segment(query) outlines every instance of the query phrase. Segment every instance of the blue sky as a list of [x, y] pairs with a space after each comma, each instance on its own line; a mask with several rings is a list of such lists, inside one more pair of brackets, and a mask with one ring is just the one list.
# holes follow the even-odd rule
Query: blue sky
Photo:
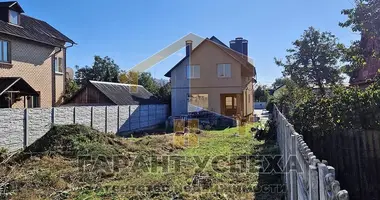
[[[259, 84], [271, 84], [275, 78], [280, 77], [282, 69], [274, 64], [273, 57], [283, 58], [286, 54], [285, 50], [291, 46], [291, 42], [298, 38], [308, 26], [313, 26], [322, 31], [330, 31], [338, 37], [342, 43], [347, 44], [360, 37], [357, 33], [352, 33], [349, 29], [339, 27], [338, 23], [345, 20], [346, 16], [339, 14], [342, 9], [353, 7], [353, 0], [291, 0], [281, 1], [233, 0], [235, 1], [207, 0], [178, 1], [174, 0], [144, 0], [140, 1], [120, 0], [65, 0], [59, 4], [50, 0], [18, 0], [27, 15], [43, 20], [47, 22], [78, 43], [79, 44], [69, 49], [67, 55], [68, 66], [72, 67], [76, 65], [83, 66], [92, 64], [94, 55], [107, 56], [111, 57], [122, 69], [127, 70], [158, 51], [185, 35], [191, 32], [204, 37], [210, 37], [214, 35], [227, 44], [230, 40], [240, 36], [249, 41], [249, 56], [253, 58], [257, 70]], [[178, 52], [149, 70], [156, 78], [162, 78], [165, 73], [182, 58], [183, 50]]]

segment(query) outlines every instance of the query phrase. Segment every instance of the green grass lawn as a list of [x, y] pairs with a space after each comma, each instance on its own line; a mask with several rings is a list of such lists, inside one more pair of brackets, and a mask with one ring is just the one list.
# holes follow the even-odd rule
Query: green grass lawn
[[[83, 160], [79, 162], [75, 159], [63, 155], [43, 156], [39, 159], [28, 159], [22, 165], [18, 166], [18, 172], [8, 177], [23, 188], [14, 190], [12, 195], [13, 199], [21, 199], [27, 197], [31, 199], [49, 199], [53, 197], [57, 198], [80, 199], [280, 199], [281, 194], [274, 192], [260, 189], [263, 185], [280, 184], [279, 175], [265, 175], [259, 173], [260, 159], [256, 160], [248, 156], [262, 154], [277, 154], [277, 149], [273, 142], [267, 142], [255, 140], [249, 130], [249, 126], [243, 131], [234, 128], [218, 131], [209, 131], [198, 134], [196, 142], [183, 146], [175, 142], [173, 134], [154, 136], [148, 136], [140, 138], [122, 138], [112, 137], [112, 140], [100, 142], [105, 154], [114, 153], [114, 149], [107, 149], [107, 145], [112, 144], [111, 148], [117, 144], [119, 156], [113, 158], [101, 157], [94, 161]], [[80, 144], [81, 154], [86, 148], [92, 149], [97, 146], [86, 140], [85, 145]], [[83, 166], [87, 167], [83, 171]]]

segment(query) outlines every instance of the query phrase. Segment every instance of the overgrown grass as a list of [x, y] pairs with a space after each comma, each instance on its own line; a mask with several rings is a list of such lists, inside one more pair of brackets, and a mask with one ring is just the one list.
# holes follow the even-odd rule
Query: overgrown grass
[[[0, 168], [1, 181], [10, 183], [7, 188], [8, 196], [14, 199], [52, 199], [150, 199], [267, 199], [255, 190], [263, 182], [269, 184], [278, 182], [278, 177], [271, 176], [267, 178], [259, 174], [259, 168], [260, 160], [254, 160], [248, 156], [263, 153], [274, 154], [277, 150], [274, 145], [255, 140], [247, 127], [245, 129], [231, 128], [220, 131], [207, 131], [197, 135], [199, 144], [181, 147], [174, 143], [173, 134], [141, 137], [143, 138], [123, 138], [99, 133], [91, 129], [84, 131], [85, 127], [62, 126], [54, 131], [60, 130], [65, 139], [50, 134], [49, 138], [54, 137], [72, 149], [52, 146], [39, 149], [52, 152], [48, 154], [39, 153], [37, 157], [29, 157]], [[66, 129], [77, 132], [81, 134], [69, 134]], [[82, 155], [89, 155], [80, 159], [76, 159]], [[45, 138], [40, 141], [52, 141]], [[73, 151], [67, 154], [61, 152], [68, 152]]]

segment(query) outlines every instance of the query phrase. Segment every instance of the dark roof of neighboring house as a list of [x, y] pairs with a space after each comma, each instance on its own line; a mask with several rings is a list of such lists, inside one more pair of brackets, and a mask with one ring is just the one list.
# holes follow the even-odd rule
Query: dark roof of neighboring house
[[224, 46], [228, 48], [229, 48], [229, 47], [217, 38], [214, 36], [213, 36], [209, 39], [212, 41], [219, 44]]
[[[129, 105], [152, 104], [159, 104], [161, 103], [153, 94], [146, 90], [143, 86], [139, 85], [135, 85], [118, 83], [107, 82], [95, 81], [90, 81], [89, 84], [92, 84], [96, 88], [115, 104], [118, 105]], [[135, 88], [130, 88], [134, 86]]]
[[25, 95], [39, 95], [26, 81], [19, 77], [0, 77], [0, 95], [1, 95], [11, 88], [13, 89], [11, 90], [15, 90], [15, 89], [20, 91], [20, 94]]
[[[255, 74], [256, 74], [256, 71], [253, 65], [249, 62], [248, 61], [248, 56], [247, 56], [228, 47], [218, 39], [214, 36], [212, 36], [213, 40], [207, 38], [201, 42], [198, 46], [194, 48], [191, 52], [193, 52], [197, 50], [199, 46], [208, 41], [209, 41], [214, 44], [222, 50], [228, 54], [233, 58], [245, 66], [252, 67]], [[186, 55], [184, 58], [179, 61], [176, 65], [167, 72], [164, 76], [169, 77], [171, 76], [171, 71], [175, 69], [176, 67], [180, 65], [185, 61], [186, 61], [188, 57]], [[215, 42], [218, 41], [220, 42]]]
[[24, 12], [20, 5], [19, 5], [17, 1], [10, 1], [6, 2], [0, 2], [0, 7], [11, 8], [21, 13], [23, 13]]
[[[9, 24], [8, 22], [2, 21], [0, 19], [0, 33], [2, 33], [34, 41], [50, 45], [59, 47], [63, 47], [65, 42], [75, 44], [75, 42], [66, 36], [44, 21], [33, 18], [23, 14], [20, 14], [20, 26], [16, 25]], [[13, 6], [20, 5], [16, 2], [1, 2], [0, 7], [9, 7], [9, 4], [13, 3]], [[23, 9], [20, 7], [21, 11]]]

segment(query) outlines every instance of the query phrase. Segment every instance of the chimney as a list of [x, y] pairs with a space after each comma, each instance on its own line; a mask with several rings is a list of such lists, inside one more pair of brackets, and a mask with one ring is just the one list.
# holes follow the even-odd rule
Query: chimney
[[192, 47], [192, 40], [186, 40], [186, 57], [190, 56], [191, 55]]
[[230, 43], [230, 48], [247, 56], [248, 56], [248, 40], [246, 40], [241, 37], [237, 37], [235, 40], [231, 40]]

